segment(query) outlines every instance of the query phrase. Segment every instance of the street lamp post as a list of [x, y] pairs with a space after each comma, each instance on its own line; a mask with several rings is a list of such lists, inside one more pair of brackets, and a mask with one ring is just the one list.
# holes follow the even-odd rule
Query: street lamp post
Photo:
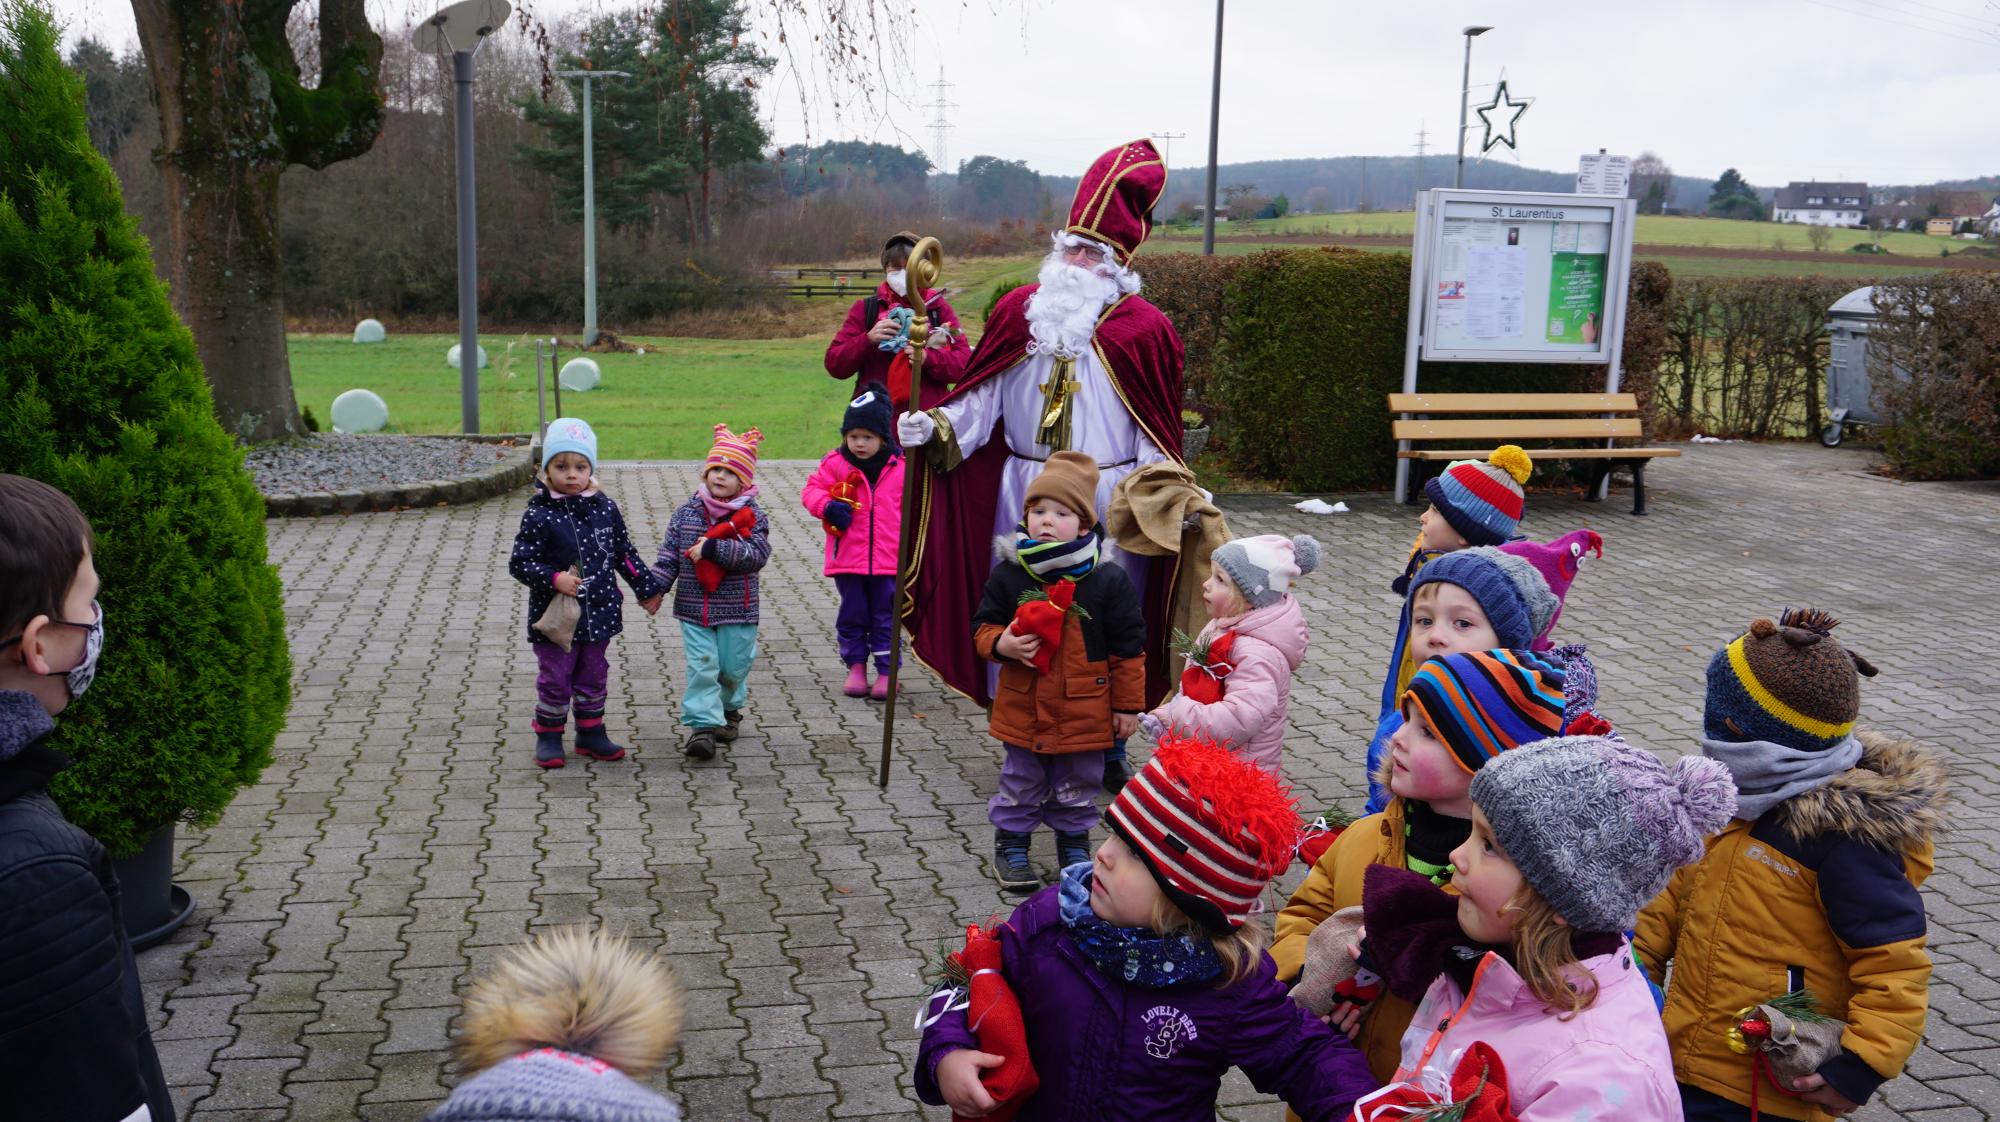
[[1217, 163], [1218, 151], [1220, 76], [1222, 61], [1222, 41], [1224, 14], [1224, 0], [1217, 0], [1215, 43], [1211, 106], [1211, 127], [1209, 140], [1203, 248], [1204, 255], [1213, 255], [1218, 167]]
[[477, 320], [476, 201], [473, 127], [473, 59], [486, 37], [503, 25], [512, 7], [504, 0], [463, 0], [441, 9], [416, 29], [413, 38], [416, 48], [429, 53], [451, 53], [455, 88], [455, 108], [460, 339], [459, 355], [462, 431], [469, 434], [479, 433]]
[[1472, 39], [1494, 28], [1489, 26], [1471, 25], [1461, 29], [1465, 38], [1464, 65], [1461, 87], [1461, 109], [1457, 141], [1457, 160], [1454, 187], [1463, 187], [1464, 153], [1469, 95], [1469, 67]]
[[629, 73], [612, 71], [571, 70], [557, 72], [560, 77], [582, 79], [583, 192], [584, 257], [585, 291], [583, 344], [586, 348], [597, 341], [596, 272], [594, 205], [594, 159], [591, 85], [593, 78], [630, 77]]

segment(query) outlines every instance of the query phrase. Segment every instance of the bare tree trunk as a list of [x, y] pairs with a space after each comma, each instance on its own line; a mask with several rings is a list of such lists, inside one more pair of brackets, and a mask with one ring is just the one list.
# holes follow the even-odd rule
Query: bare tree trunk
[[301, 432], [286, 350], [277, 216], [279, 179], [291, 162], [320, 167], [366, 152], [381, 129], [380, 40], [366, 22], [364, 0], [318, 0], [321, 78], [316, 88], [305, 89], [284, 27], [296, 0], [131, 0], [161, 123], [160, 163], [165, 191], [174, 303], [193, 332], [222, 426], [244, 442], [266, 441]]

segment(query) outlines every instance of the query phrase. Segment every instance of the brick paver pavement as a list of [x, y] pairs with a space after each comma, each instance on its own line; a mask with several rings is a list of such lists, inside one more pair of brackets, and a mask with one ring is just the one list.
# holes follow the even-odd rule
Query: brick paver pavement
[[[697, 1120], [928, 1117], [910, 1095], [911, 1026], [928, 958], [967, 921], [1006, 909], [985, 868], [996, 755], [974, 708], [920, 679], [888, 791], [873, 786], [879, 707], [840, 696], [830, 584], [819, 576], [820, 533], [794, 500], [811, 464], [766, 463], [760, 476], [775, 530], [745, 735], [712, 763], [692, 765], [677, 752], [678, 629], [628, 606], [627, 632], [614, 646], [610, 730], [637, 750], [629, 760], [542, 773], [530, 765], [534, 662], [523, 635], [524, 594], [504, 571], [521, 497], [450, 509], [271, 522], [271, 555], [283, 572], [296, 681], [291, 717], [261, 784], [242, 792], [215, 828], [182, 836], [179, 877], [200, 903], [193, 922], [140, 960], [162, 1060], [184, 1119], [418, 1119], [453, 1083], [449, 1036], [469, 974], [540, 925], [602, 920], [664, 948], [688, 990], [687, 1033], [663, 1082]], [[1857, 1118], [1957, 1122], [2000, 1114], [2000, 770], [1990, 731], [2000, 723], [2000, 489], [1894, 483], [1867, 474], [1866, 452], [1812, 447], [1702, 446], [1656, 467], [1651, 516], [1633, 519], [1621, 494], [1603, 506], [1536, 496], [1525, 528], [1542, 539], [1588, 524], [1609, 542], [1571, 592], [1561, 632], [1593, 648], [1611, 715], [1639, 742], [1673, 753], [1692, 746], [1708, 654], [1760, 612], [1811, 600], [1843, 615], [1842, 638], [1883, 668], [1864, 688], [1867, 717], [1951, 750], [1959, 810], [1926, 890], [1936, 965], [1929, 1036], [1904, 1077]], [[1353, 514], [1299, 515], [1284, 495], [1227, 500], [1237, 533], [1312, 531], [1327, 546], [1324, 567], [1298, 584], [1316, 637], [1294, 692], [1287, 766], [1307, 805], [1359, 800], [1361, 760], [1397, 603], [1385, 589], [1414, 532], [1414, 512], [1377, 497], [1350, 498]], [[603, 474], [640, 541], [660, 530], [695, 482], [690, 464], [611, 464]], [[1225, 1117], [1275, 1119], [1277, 1110], [1236, 1075], [1223, 1088]]]

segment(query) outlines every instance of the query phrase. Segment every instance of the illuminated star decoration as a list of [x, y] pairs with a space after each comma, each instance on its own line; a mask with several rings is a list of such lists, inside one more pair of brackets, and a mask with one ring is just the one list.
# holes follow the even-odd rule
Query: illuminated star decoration
[[[1493, 100], [1474, 109], [1484, 124], [1485, 131], [1480, 152], [1485, 153], [1498, 144], [1504, 144], [1511, 149], [1516, 149], [1515, 130], [1518, 121], [1533, 102], [1533, 97], [1517, 100], [1509, 94], [1506, 81], [1502, 79], [1498, 84]], [[1504, 105], [1509, 112], [1506, 118], [1504, 134], [1496, 133], [1494, 115]]]

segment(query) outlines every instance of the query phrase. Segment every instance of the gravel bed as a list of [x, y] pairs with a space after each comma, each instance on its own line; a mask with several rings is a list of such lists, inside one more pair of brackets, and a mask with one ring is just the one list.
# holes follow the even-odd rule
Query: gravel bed
[[260, 491], [266, 495], [323, 491], [364, 490], [390, 485], [466, 477], [490, 470], [500, 463], [521, 454], [519, 447], [439, 437], [318, 433], [295, 442], [267, 444], [250, 449], [245, 461]]

